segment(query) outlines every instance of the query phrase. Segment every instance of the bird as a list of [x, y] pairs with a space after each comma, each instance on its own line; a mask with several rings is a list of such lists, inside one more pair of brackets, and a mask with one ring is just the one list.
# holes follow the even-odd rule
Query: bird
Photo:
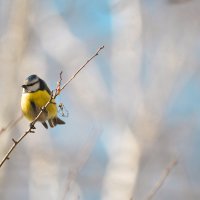
[[21, 107], [22, 112], [25, 117], [30, 121], [32, 122], [37, 116], [40, 112], [42, 108], [44, 110], [43, 111], [39, 118], [38, 117], [37, 121], [41, 122], [43, 126], [47, 129], [48, 129], [47, 120], [51, 128], [53, 128], [57, 125], [62, 125], [66, 123], [57, 116], [57, 112], [58, 112], [56, 103], [54, 99], [52, 99], [52, 101], [45, 109], [44, 107], [46, 103], [50, 100], [51, 96], [51, 92], [45, 81], [41, 79], [41, 78], [34, 74], [29, 76], [25, 79], [23, 86], [22, 84], [22, 86]]

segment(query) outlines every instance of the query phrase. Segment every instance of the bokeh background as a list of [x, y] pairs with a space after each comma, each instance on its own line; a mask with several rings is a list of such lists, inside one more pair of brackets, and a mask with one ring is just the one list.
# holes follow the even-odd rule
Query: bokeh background
[[[0, 127], [5, 128], [9, 122], [18, 118], [21, 113], [20, 109], [21, 85], [26, 77], [31, 74], [36, 74], [45, 80], [51, 89], [55, 89], [61, 69], [63, 73], [63, 82], [68, 80], [85, 61], [93, 55], [100, 46], [105, 45], [104, 50], [71, 82], [57, 99], [58, 103], [63, 103], [66, 116], [62, 119], [66, 121], [66, 125], [46, 130], [38, 122], [36, 133], [28, 135], [13, 152], [10, 159], [0, 169], [0, 200], [38, 200], [42, 199], [55, 200], [148, 200], [152, 190], [161, 179], [163, 173], [167, 172], [169, 163], [177, 158], [177, 163], [165, 178], [165, 182], [152, 198], [156, 200], [180, 199], [184, 200], [188, 199], [195, 200], [200, 199], [199, 185], [200, 181], [200, 161], [199, 157], [200, 147], [200, 104], [200, 73], [199, 69], [200, 59], [200, 4], [199, 0], [95, 0], [91, 1], [87, 0], [0, 0], [0, 77], [1, 99]], [[0, 158], [4, 156], [12, 144], [12, 138], [19, 138], [29, 126], [26, 119], [22, 119], [14, 128], [9, 128], [0, 134]]]

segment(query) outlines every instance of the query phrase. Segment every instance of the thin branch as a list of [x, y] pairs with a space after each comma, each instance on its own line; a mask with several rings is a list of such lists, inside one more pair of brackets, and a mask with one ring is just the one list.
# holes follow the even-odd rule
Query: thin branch
[[98, 56], [99, 52], [105, 47], [103, 46], [101, 47], [100, 47], [96, 53], [97, 54], [95, 54], [88, 60], [87, 60], [85, 64], [79, 68], [75, 74], [62, 86], [60, 90], [62, 91], [76, 76], [89, 62], [97, 56]]
[[105, 47], [103, 46], [98, 49], [98, 51], [88, 60], [87, 60], [85, 64], [81, 66], [71, 78], [60, 88], [61, 83], [62, 79], [62, 71], [60, 74], [60, 79], [58, 83], [57, 82], [57, 87], [54, 93], [52, 92], [51, 97], [47, 103], [41, 109], [41, 110], [35, 119], [30, 123], [30, 127], [29, 128], [18, 140], [12, 139], [13, 143], [13, 144], [2, 160], [0, 164], [0, 169], [6, 160], [8, 160], [10, 155], [17, 145], [30, 133], [34, 133], [35, 125], [35, 124], [39, 118], [45, 110], [50, 103], [54, 103], [53, 101], [68, 84], [73, 80], [76, 76], [91, 60], [97, 56], [100, 51]]
[[147, 200], [152, 200], [153, 198], [157, 193], [163, 185], [169, 175], [174, 167], [177, 165], [178, 161], [179, 160], [175, 159], [174, 160], [173, 159], [165, 169], [161, 177], [157, 182], [154, 187], [150, 192], [146, 199]]

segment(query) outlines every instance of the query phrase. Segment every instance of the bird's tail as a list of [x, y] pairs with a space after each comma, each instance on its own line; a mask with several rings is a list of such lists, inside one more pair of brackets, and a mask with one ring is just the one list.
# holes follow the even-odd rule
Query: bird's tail
[[60, 125], [65, 124], [65, 122], [59, 118], [58, 117], [54, 117], [56, 118], [50, 119], [48, 120], [50, 127], [54, 127], [59, 124]]
[[47, 129], [48, 129], [48, 126], [46, 122], [41, 122], [43, 126]]

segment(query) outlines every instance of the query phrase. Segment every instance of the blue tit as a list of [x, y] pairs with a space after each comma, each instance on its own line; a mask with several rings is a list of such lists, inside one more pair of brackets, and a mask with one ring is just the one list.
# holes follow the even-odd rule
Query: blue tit
[[[24, 115], [29, 121], [33, 121], [39, 113], [40, 112], [42, 107], [44, 107], [51, 97], [51, 92], [46, 83], [36, 75], [30, 75], [30, 76], [26, 78], [24, 84], [22, 85], [23, 91], [22, 90], [21, 104], [21, 108]], [[52, 100], [52, 103], [49, 104], [43, 112], [38, 119], [43, 125], [47, 130], [48, 126], [46, 122], [47, 120], [51, 128], [59, 124], [64, 124], [66, 123], [59, 118], [58, 119], [57, 112], [57, 108], [55, 100]]]

